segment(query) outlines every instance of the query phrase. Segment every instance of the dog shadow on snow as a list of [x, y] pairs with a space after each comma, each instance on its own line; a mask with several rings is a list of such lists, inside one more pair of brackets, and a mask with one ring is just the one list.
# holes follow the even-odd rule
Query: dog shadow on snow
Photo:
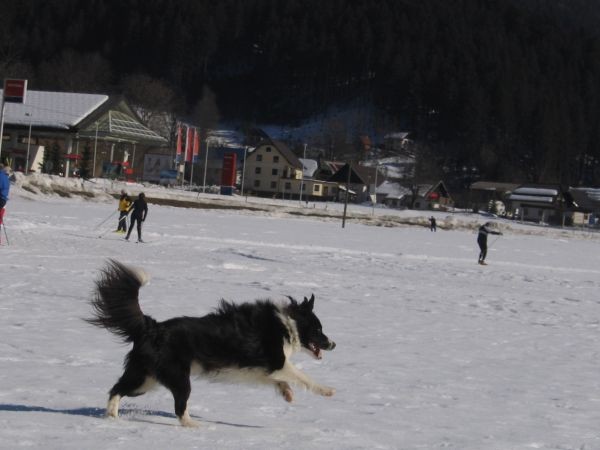
[[[69, 409], [58, 409], [39, 406], [12, 404], [0, 404], [0, 412], [34, 412], [51, 413], [71, 415], [106, 419], [106, 409], [93, 407]], [[126, 408], [121, 408], [120, 415], [128, 420], [164, 425], [169, 425], [178, 426], [177, 419], [174, 414], [162, 411], [142, 409]], [[194, 418], [206, 423], [244, 428], [265, 428], [263, 426], [243, 424], [214, 420], [210, 420], [204, 419], [198, 416], [190, 415]], [[144, 417], [148, 418], [153, 417], [171, 418], [175, 421], [171, 424], [155, 422], [149, 420], [145, 420]]]

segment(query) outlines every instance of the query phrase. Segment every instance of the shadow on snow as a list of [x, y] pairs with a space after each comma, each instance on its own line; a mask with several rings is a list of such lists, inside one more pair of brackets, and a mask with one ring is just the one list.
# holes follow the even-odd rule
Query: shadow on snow
[[[57, 409], [39, 406], [22, 405], [14, 404], [0, 404], [0, 411], [9, 412], [31, 412], [54, 413], [99, 418], [105, 418], [106, 408], [92, 408]], [[169, 418], [176, 419], [174, 414], [161, 411], [152, 410], [136, 409], [121, 408], [120, 411], [121, 416], [137, 415]], [[235, 427], [248, 428], [263, 428], [262, 426], [242, 424], [220, 421], [207, 420], [197, 416], [191, 416], [204, 422]]]

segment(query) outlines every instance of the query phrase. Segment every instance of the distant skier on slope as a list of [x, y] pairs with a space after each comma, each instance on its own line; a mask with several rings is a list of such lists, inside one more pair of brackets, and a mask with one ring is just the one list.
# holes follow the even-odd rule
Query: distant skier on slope
[[431, 216], [429, 220], [430, 222], [430, 231], [435, 232], [437, 231], [437, 225], [435, 217]]
[[503, 233], [491, 229], [492, 223], [488, 222], [479, 227], [477, 240], [480, 250], [479, 258], [478, 263], [481, 265], [488, 265], [484, 262], [487, 255], [487, 240], [488, 234], [501, 235]]

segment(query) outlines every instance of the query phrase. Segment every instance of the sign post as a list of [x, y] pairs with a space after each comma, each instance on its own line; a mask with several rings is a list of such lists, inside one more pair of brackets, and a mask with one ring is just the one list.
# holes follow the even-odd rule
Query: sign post
[[24, 103], [27, 90], [27, 80], [23, 79], [5, 79], [3, 89], [2, 102], [0, 110], [0, 162], [1, 160], [1, 155], [3, 140], [4, 119], [5, 111], [5, 103]]

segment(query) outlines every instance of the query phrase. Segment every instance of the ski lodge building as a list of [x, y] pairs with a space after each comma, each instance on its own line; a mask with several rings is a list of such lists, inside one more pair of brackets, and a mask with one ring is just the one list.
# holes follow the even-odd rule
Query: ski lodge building
[[[4, 123], [0, 160], [14, 170], [41, 172], [57, 173], [67, 177], [77, 175], [85, 151], [89, 154], [88, 176], [125, 176], [133, 178], [139, 177], [145, 151], [150, 148], [165, 147], [168, 140], [144, 126], [137, 115], [122, 97], [94, 94], [27, 90], [24, 103], [5, 103]], [[59, 157], [44, 158], [44, 152], [59, 151]], [[53, 167], [58, 159], [60, 167]], [[46, 167], [41, 167], [45, 161]]]

